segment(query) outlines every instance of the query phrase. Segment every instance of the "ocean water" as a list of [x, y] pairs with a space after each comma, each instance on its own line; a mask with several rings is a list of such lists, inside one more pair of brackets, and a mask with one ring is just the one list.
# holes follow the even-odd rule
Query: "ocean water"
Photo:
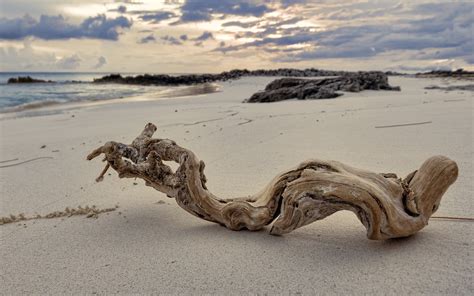
[[[20, 111], [21, 110], [56, 104], [71, 102], [94, 101], [112, 99], [126, 98], [147, 94], [152, 95], [164, 90], [166, 87], [130, 85], [110, 84], [95, 84], [91, 83], [94, 78], [98, 78], [111, 73], [42, 73], [36, 72], [32, 73], [26, 72], [0, 72], [0, 112]], [[6, 84], [9, 78], [19, 76], [30, 76], [36, 79], [51, 80], [57, 83]], [[124, 73], [121, 75], [135, 75], [138, 73]]]

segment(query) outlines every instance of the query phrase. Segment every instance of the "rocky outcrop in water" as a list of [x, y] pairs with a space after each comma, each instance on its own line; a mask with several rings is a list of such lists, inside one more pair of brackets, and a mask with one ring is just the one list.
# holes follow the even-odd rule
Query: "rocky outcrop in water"
[[35, 79], [29, 76], [21, 77], [20, 75], [19, 77], [15, 77], [9, 78], [7, 82], [8, 84], [23, 83], [53, 83], [53, 81], [49, 80], [47, 80]]
[[186, 85], [230, 80], [248, 76], [272, 76], [295, 77], [310, 77], [333, 76], [339, 76], [343, 75], [354, 74], [354, 72], [339, 71], [323, 70], [312, 68], [302, 70], [298, 69], [281, 68], [283, 69], [265, 70], [235, 70], [224, 72], [217, 74], [194, 74], [174, 76], [162, 74], [154, 75], [147, 74], [134, 76], [123, 76], [119, 74], [113, 74], [102, 77], [103, 78], [94, 79], [94, 83], [114, 83], [127, 84], [150, 85], [164, 86], [179, 85]]
[[287, 78], [278, 79], [267, 85], [264, 91], [256, 93], [243, 102], [253, 103], [260, 102], [273, 102], [292, 99], [306, 100], [313, 99], [325, 99], [337, 97], [343, 94], [337, 91], [358, 92], [365, 90], [395, 90], [399, 91], [401, 87], [393, 87], [389, 85], [387, 75], [382, 72], [359, 72], [355, 73], [345, 74], [339, 77], [320, 79], [309, 79]]
[[187, 85], [213, 82], [219, 80], [225, 80], [223, 79], [217, 79], [215, 74], [190, 75], [186, 75], [174, 76], [162, 74], [158, 75], [151, 75], [147, 74], [134, 76], [122, 76], [119, 74], [112, 74], [98, 79], [94, 79], [94, 83], [116, 83], [123, 84], [146, 85], [166, 86], [175, 85]]

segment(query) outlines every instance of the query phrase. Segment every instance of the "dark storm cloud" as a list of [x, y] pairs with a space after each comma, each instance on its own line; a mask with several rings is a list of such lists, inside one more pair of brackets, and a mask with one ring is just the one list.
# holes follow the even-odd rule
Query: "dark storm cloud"
[[103, 13], [94, 17], [86, 18], [80, 25], [71, 24], [61, 15], [55, 16], [41, 15], [38, 20], [26, 14], [24, 17], [11, 19], [3, 18], [0, 19], [0, 39], [16, 40], [31, 36], [47, 40], [58, 39], [83, 38], [113, 40], [117, 40], [120, 34], [119, 31], [120, 28], [130, 28], [132, 25], [132, 21], [122, 16], [115, 18], [107, 18]]

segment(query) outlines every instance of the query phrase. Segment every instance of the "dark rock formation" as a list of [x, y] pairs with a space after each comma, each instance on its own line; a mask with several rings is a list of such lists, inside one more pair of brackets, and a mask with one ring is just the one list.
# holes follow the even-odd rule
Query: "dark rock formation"
[[469, 84], [467, 85], [454, 85], [445, 87], [435, 86], [430, 86], [424, 88], [430, 90], [435, 89], [447, 91], [474, 91], [474, 84]]
[[54, 81], [50, 80], [48, 80], [36, 79], [29, 76], [19, 76], [17, 77], [13, 77], [8, 79], [7, 83], [47, 83], [54, 83]]
[[273, 102], [291, 99], [297, 99], [301, 100], [312, 99], [325, 99], [337, 97], [343, 94], [336, 91], [358, 92], [365, 90], [400, 90], [400, 87], [393, 87], [389, 85], [387, 75], [382, 72], [360, 72], [356, 73], [345, 74], [339, 77], [320, 79], [309, 79], [287, 78], [278, 79], [267, 85], [264, 91], [256, 93], [243, 102], [255, 103], [253, 102]]
[[333, 76], [338, 76], [348, 74], [351, 72], [321, 70], [312, 68], [303, 70], [282, 68], [284, 69], [264, 70], [235, 70], [224, 72], [217, 74], [194, 74], [174, 76], [162, 74], [156, 75], [151, 75], [147, 74], [134, 76], [128, 76], [124, 77], [119, 74], [113, 74], [102, 77], [103, 78], [94, 79], [94, 83], [116, 83], [127, 84], [150, 85], [164, 86], [175, 85], [186, 85], [219, 81], [224, 81], [234, 79], [238, 79], [247, 76], [273, 76], [296, 77], [310, 77]]
[[35, 79], [29, 76], [23, 77], [19, 77], [21, 76], [14, 78], [16, 77], [9, 78], [7, 82], [8, 84], [23, 83], [53, 83], [53, 81], [49, 80], [47, 80]]
[[94, 83], [118, 83], [123, 84], [146, 85], [166, 86], [175, 85], [187, 85], [205, 83], [213, 82], [219, 80], [224, 80], [231, 79], [234, 77], [219, 77], [218, 78], [219, 74], [205, 74], [197, 75], [193, 74], [187, 75], [173, 76], [164, 74], [156, 75], [151, 75], [147, 74], [134, 76], [128, 76], [124, 77], [119, 74], [112, 74], [98, 79], [94, 79]]
[[474, 79], [474, 71], [467, 71], [463, 69], [459, 69], [454, 71], [444, 70], [440, 70], [427, 72], [417, 73], [415, 75], [416, 77], [425, 78], [452, 78], [463, 79], [467, 79], [471, 80]]
[[[340, 76], [352, 74], [356, 74], [356, 72], [322, 70], [313, 68], [303, 69], [279, 68], [281, 69], [276, 69], [266, 70], [262, 69], [256, 70], [238, 69], [224, 72], [217, 74], [196, 74], [180, 75], [176, 76], [163, 74], [152, 75], [148, 74], [133, 76], [123, 76], [119, 74], [113, 74], [94, 79], [94, 83], [114, 83], [127, 84], [148, 85], [167, 86], [196, 84], [230, 80], [248, 76], [268, 76], [297, 77], [307, 77]], [[385, 75], [401, 75], [400, 73], [390, 72], [386, 72]]]

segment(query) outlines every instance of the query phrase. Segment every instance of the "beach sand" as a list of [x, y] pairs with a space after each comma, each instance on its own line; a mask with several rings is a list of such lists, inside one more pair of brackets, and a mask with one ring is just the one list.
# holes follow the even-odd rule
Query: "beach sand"
[[[319, 294], [470, 294], [473, 290], [473, 222], [432, 219], [427, 227], [411, 238], [382, 241], [368, 241], [364, 227], [351, 212], [341, 212], [281, 237], [270, 236], [267, 232], [231, 231], [218, 225], [201, 220], [185, 212], [164, 195], [144, 185], [143, 180], [119, 179], [112, 169], [100, 184], [94, 181], [104, 166], [101, 161], [85, 161], [88, 152], [110, 140], [131, 142], [148, 121], [158, 125], [156, 137], [173, 139], [180, 145], [190, 149], [205, 162], [209, 190], [223, 198], [248, 195], [257, 192], [278, 173], [310, 158], [337, 160], [356, 167], [403, 176], [418, 168], [425, 159], [433, 155], [443, 154], [457, 161], [460, 171], [459, 178], [443, 197], [437, 216], [473, 217], [473, 94], [465, 91], [424, 90], [427, 85], [445, 85], [445, 80], [390, 77], [391, 85], [401, 85], [402, 92], [372, 91], [348, 93], [336, 99], [312, 101], [287, 101], [269, 104], [244, 104], [240, 103], [275, 78], [246, 77], [239, 80], [219, 83], [223, 91], [205, 95], [157, 100], [142, 100], [62, 109], [58, 106], [35, 112], [39, 116], [5, 115], [0, 118], [1, 135], [0, 158], [2, 166], [40, 157], [48, 157], [15, 166], [0, 168], [1, 191], [0, 216], [23, 213], [27, 215], [44, 214], [70, 207], [94, 205], [100, 208], [118, 208], [94, 218], [79, 216], [25, 221], [0, 226], [1, 238], [0, 293], [4, 295], [33, 294], [132, 294]], [[385, 126], [424, 122], [419, 125], [379, 128]]]

